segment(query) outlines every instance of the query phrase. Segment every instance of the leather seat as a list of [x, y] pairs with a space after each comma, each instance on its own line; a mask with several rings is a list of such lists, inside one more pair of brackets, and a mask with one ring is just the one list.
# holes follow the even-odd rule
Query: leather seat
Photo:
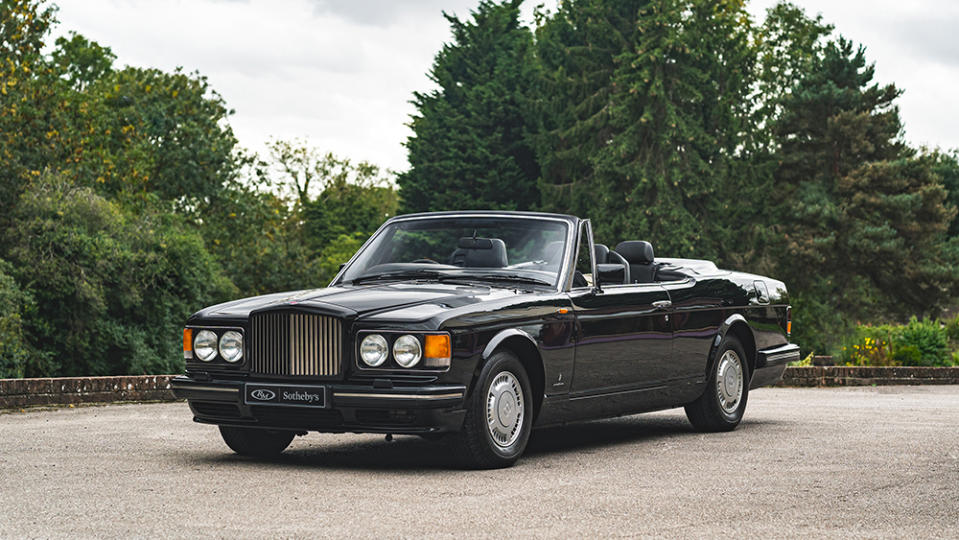
[[[631, 277], [630, 266], [627, 260], [618, 253], [610, 250], [605, 244], [594, 244], [594, 251], [597, 262], [598, 270], [605, 270], [599, 268], [599, 265], [623, 265], [623, 277], [621, 283], [626, 284], [631, 283]], [[618, 280], [609, 283], [620, 283]]]
[[594, 244], [594, 253], [596, 260], [597, 264], [605, 264], [609, 262], [608, 258], [610, 251], [606, 245], [602, 244]]
[[496, 238], [489, 239], [492, 244], [490, 248], [470, 249], [465, 249], [464, 267], [495, 268], [502, 268], [508, 266], [508, 260], [506, 247], [504, 241]]
[[615, 249], [615, 252], [622, 256], [629, 264], [631, 281], [634, 283], [651, 283], [656, 281], [656, 266], [654, 262], [654, 253], [652, 245], [648, 242], [644, 241], [625, 241], [618, 244]]

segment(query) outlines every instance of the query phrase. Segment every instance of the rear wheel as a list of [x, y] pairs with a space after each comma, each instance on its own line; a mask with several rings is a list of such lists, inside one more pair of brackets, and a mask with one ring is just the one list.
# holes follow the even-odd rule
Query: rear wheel
[[728, 335], [720, 345], [717, 354], [717, 359], [712, 366], [705, 391], [697, 400], [685, 406], [687, 417], [697, 430], [711, 432], [733, 430], [740, 422], [744, 413], [748, 396], [749, 370], [744, 349], [736, 337]]
[[286, 449], [295, 436], [295, 432], [238, 427], [220, 426], [219, 430], [225, 443], [238, 454], [243, 455], [261, 457], [269, 457], [278, 455]]
[[483, 369], [476, 386], [469, 400], [463, 430], [454, 437], [459, 454], [470, 467], [486, 469], [508, 467], [515, 463], [525, 449], [530, 435], [532, 422], [532, 392], [526, 371], [515, 355], [507, 350], [493, 354]]

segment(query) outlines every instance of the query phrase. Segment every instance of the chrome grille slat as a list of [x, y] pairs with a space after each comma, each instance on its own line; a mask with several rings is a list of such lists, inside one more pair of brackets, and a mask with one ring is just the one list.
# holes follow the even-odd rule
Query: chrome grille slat
[[308, 313], [283, 311], [254, 314], [251, 321], [251, 371], [255, 374], [289, 376], [331, 377], [340, 375], [342, 352], [342, 323], [338, 318]]

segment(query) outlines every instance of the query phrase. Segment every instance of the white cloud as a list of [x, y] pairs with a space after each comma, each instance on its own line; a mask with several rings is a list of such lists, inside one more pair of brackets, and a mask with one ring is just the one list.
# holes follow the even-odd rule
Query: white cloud
[[[349, 0], [226, 1], [222, 0], [60, 0], [59, 33], [74, 30], [115, 50], [120, 64], [201, 71], [237, 112], [230, 121], [242, 145], [259, 151], [270, 137], [303, 138], [322, 149], [358, 160], [362, 158], [399, 171], [408, 167], [403, 143], [411, 131], [405, 126], [415, 109], [408, 103], [414, 91], [432, 87], [426, 75], [438, 50], [451, 37], [442, 9], [466, 19], [478, 0]], [[958, 148], [956, 90], [959, 86], [959, 52], [953, 34], [959, 23], [959, 6], [944, 0], [913, 2], [854, 0], [850, 1], [804, 0], [800, 2], [812, 14], [820, 11], [848, 37], [865, 44], [880, 81], [893, 81], [907, 91], [900, 101], [909, 141]], [[773, 1], [754, 1], [749, 9], [759, 15]], [[527, 0], [523, 15], [528, 21], [539, 0]], [[555, 7], [557, 0], [546, 0], [547, 7]]]

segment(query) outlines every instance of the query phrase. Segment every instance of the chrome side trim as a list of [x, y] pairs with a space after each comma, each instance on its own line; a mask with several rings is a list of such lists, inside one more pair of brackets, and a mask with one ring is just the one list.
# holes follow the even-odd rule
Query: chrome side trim
[[172, 381], [171, 387], [185, 390], [196, 391], [216, 392], [233, 393], [239, 393], [239, 388], [231, 387], [200, 386], [192, 384], [178, 384]]
[[401, 399], [424, 400], [432, 400], [458, 398], [464, 396], [463, 392], [459, 392], [443, 394], [426, 395], [414, 394], [396, 394], [374, 393], [362, 393], [334, 392], [332, 396], [337, 397], [361, 398], [388, 399]]
[[789, 352], [772, 355], [766, 357], [767, 362], [773, 362], [784, 359], [789, 358], [794, 358], [798, 359], [801, 356], [799, 351], [795, 351], [793, 352]]

